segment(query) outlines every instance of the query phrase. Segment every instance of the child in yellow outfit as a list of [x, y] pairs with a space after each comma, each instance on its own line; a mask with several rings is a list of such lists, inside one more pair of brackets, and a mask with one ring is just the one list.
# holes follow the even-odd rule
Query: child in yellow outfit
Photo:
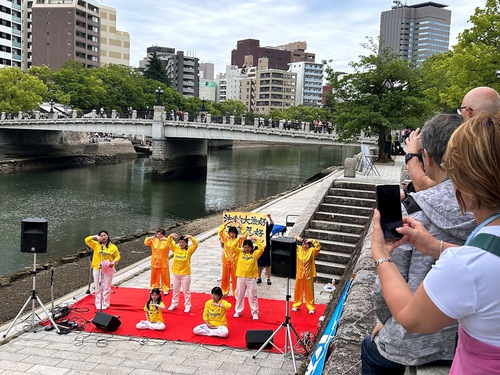
[[214, 287], [211, 291], [212, 298], [205, 303], [203, 314], [203, 319], [205, 323], [197, 326], [193, 329], [193, 333], [197, 335], [210, 336], [215, 336], [223, 338], [227, 337], [229, 332], [227, 326], [226, 312], [232, 305], [228, 302], [222, 299], [223, 295], [221, 287]]
[[[218, 233], [220, 240], [224, 247], [222, 257], [222, 265], [221, 288], [223, 292], [223, 295], [228, 295], [230, 288], [230, 283], [234, 295], [236, 291], [236, 274], [237, 260], [235, 252], [235, 248], [241, 245], [246, 236], [247, 231], [246, 227], [237, 222], [226, 222], [218, 227]], [[231, 223], [238, 224], [241, 233], [238, 238], [238, 229], [236, 226], [230, 225]], [[226, 234], [226, 229], [228, 226], [227, 232]]]
[[314, 277], [316, 277], [315, 257], [320, 251], [321, 247], [318, 241], [313, 239], [303, 239], [297, 235], [296, 240], [302, 245], [297, 245], [296, 258], [296, 278], [294, 292], [294, 297], [292, 307], [292, 311], [297, 311], [301, 305], [304, 299], [306, 306], [311, 314], [315, 313], [314, 302]]
[[[168, 310], [171, 311], [177, 308], [179, 300], [179, 293], [182, 285], [184, 295], [184, 312], [189, 314], [191, 307], [191, 295], [190, 291], [191, 275], [191, 268], [190, 266], [192, 254], [196, 251], [198, 244], [194, 237], [190, 235], [179, 236], [175, 233], [173, 233], [167, 237], [167, 245], [174, 253], [172, 265], [173, 283], [172, 281], [173, 293], [171, 304]], [[179, 238], [179, 242], [178, 245], [174, 242], [173, 238]], [[188, 247], [188, 241], [191, 240], [192, 245]]]
[[143, 320], [136, 324], [136, 328], [139, 329], [164, 330], [165, 326], [162, 315], [162, 310], [165, 309], [165, 306], [161, 299], [161, 293], [159, 288], [153, 288], [150, 293], [150, 297], [144, 308], [146, 315], [146, 320]]

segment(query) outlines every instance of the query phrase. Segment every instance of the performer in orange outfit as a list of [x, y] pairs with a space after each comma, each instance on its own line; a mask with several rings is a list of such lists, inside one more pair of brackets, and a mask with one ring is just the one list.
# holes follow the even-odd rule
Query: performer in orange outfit
[[294, 291], [294, 297], [292, 307], [292, 311], [297, 311], [301, 305], [304, 299], [306, 306], [311, 314], [315, 313], [314, 302], [314, 278], [316, 275], [316, 270], [314, 258], [320, 251], [321, 246], [317, 240], [311, 239], [303, 239], [297, 235], [296, 240], [302, 245], [297, 245], [296, 258], [296, 279]]
[[147, 237], [144, 241], [145, 245], [150, 247], [152, 252], [151, 261], [151, 265], [150, 288], [151, 290], [155, 288], [161, 289], [166, 296], [169, 292], [170, 288], [169, 255], [170, 248], [167, 243], [164, 229], [159, 229], [156, 236]]
[[[222, 268], [221, 287], [224, 296], [229, 293], [230, 282], [234, 295], [236, 292], [236, 272], [237, 258], [235, 252], [235, 248], [241, 246], [246, 236], [247, 231], [245, 226], [238, 222], [229, 222], [229, 221], [218, 227], [218, 234], [220, 239], [224, 246], [222, 257]], [[238, 227], [228, 225], [232, 223], [238, 225], [240, 230], [241, 235], [238, 238]], [[225, 229], [229, 226], [227, 234]]]

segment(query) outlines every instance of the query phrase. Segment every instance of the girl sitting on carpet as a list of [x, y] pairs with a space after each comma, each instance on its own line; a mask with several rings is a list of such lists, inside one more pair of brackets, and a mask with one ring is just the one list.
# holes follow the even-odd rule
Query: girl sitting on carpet
[[165, 325], [163, 319], [161, 310], [165, 309], [165, 306], [161, 298], [161, 293], [159, 288], [153, 288], [150, 293], [150, 297], [143, 310], [146, 312], [146, 320], [141, 320], [136, 326], [137, 330], [138, 329], [165, 330]]
[[227, 337], [229, 332], [227, 327], [226, 312], [232, 305], [228, 302], [222, 299], [223, 295], [222, 289], [219, 287], [214, 287], [211, 291], [212, 298], [205, 303], [203, 314], [203, 319], [206, 323], [196, 326], [193, 330], [194, 335], [215, 336], [223, 338]]
[[[192, 254], [196, 251], [198, 244], [194, 237], [190, 235], [184, 235], [179, 237], [176, 233], [172, 233], [167, 238], [167, 245], [173, 252], [172, 272], [173, 276], [173, 294], [171, 304], [168, 310], [171, 311], [177, 308], [179, 300], [179, 293], [182, 285], [184, 296], [184, 312], [189, 314], [191, 307], [191, 295], [190, 291], [191, 275], [191, 268], [190, 266]], [[173, 239], [179, 238], [178, 246]], [[192, 244], [188, 248], [188, 242], [190, 238]]]

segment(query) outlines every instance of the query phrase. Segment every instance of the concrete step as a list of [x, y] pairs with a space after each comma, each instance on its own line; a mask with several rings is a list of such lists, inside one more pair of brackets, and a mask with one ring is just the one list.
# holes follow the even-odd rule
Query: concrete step
[[329, 194], [327, 195], [332, 195], [348, 197], [354, 197], [368, 199], [376, 200], [376, 195], [375, 190], [372, 191], [364, 190], [348, 189], [335, 187], [331, 187], [329, 190]]
[[367, 183], [356, 182], [350, 181], [335, 181], [333, 185], [334, 188], [339, 188], [352, 190], [375, 191], [375, 185], [371, 183], [367, 184]]
[[322, 248], [320, 252], [316, 255], [315, 259], [319, 261], [322, 261], [343, 264], [347, 264], [351, 258], [351, 254], [347, 253], [339, 252], [335, 251], [325, 250]]
[[365, 228], [365, 225], [360, 225], [347, 223], [327, 221], [321, 220], [311, 220], [309, 224], [309, 229], [319, 229], [329, 231], [343, 232], [347, 233], [356, 234], [361, 234]]
[[376, 201], [372, 199], [368, 199], [359, 197], [345, 197], [337, 195], [326, 195], [323, 202], [324, 203], [347, 206], [362, 207], [374, 208], [376, 204]]
[[320, 283], [331, 283], [333, 278], [334, 279], [338, 282], [339, 281], [343, 278], [343, 274], [344, 272], [338, 274], [332, 273], [317, 272], [317, 274], [315, 280]]
[[318, 260], [316, 260], [315, 263], [317, 272], [320, 272], [326, 274], [336, 274], [341, 275], [344, 273], [346, 266], [345, 264], [327, 262]]
[[349, 215], [354, 215], [359, 216], [370, 217], [373, 212], [373, 208], [367, 207], [354, 207], [346, 205], [340, 205], [324, 203], [321, 203], [319, 207], [319, 211], [323, 212], [338, 213]]
[[324, 239], [320, 240], [321, 250], [320, 254], [323, 251], [329, 251], [342, 253], [347, 254], [352, 254], [355, 249], [356, 245], [352, 243], [348, 243], [340, 241], [335, 241]]
[[353, 224], [365, 226], [368, 223], [369, 219], [368, 217], [364, 216], [351, 215], [339, 213], [325, 212], [319, 211], [314, 214], [314, 219], [326, 221], [332, 221], [344, 223], [349, 224]]
[[323, 240], [335, 241], [344, 242], [348, 243], [355, 244], [360, 240], [360, 234], [353, 234], [333, 231], [329, 231], [318, 229], [307, 228], [305, 231], [305, 238], [313, 238], [318, 240], [321, 244]]

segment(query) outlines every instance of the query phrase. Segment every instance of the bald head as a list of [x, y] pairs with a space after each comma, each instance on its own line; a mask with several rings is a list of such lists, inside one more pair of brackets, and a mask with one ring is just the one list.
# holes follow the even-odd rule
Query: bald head
[[478, 87], [469, 91], [464, 97], [461, 105], [462, 109], [461, 114], [465, 121], [476, 115], [484, 113], [496, 113], [500, 112], [500, 96], [497, 91], [489, 87]]

